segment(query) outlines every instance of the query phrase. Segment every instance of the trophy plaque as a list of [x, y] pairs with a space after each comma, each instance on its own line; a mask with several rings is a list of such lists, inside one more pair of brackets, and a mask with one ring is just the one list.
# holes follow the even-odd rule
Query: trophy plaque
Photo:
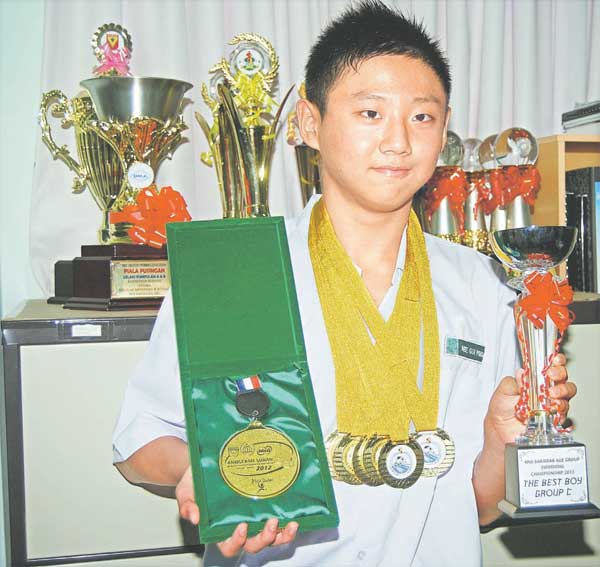
[[[115, 24], [105, 24], [94, 33], [92, 42], [99, 64], [94, 70], [96, 77], [80, 82], [85, 91], [70, 100], [58, 89], [43, 94], [40, 115], [42, 138], [54, 158], [63, 161], [76, 175], [73, 184], [73, 193], [82, 193], [87, 187], [103, 215], [98, 236], [99, 245], [82, 247], [81, 257], [74, 260], [70, 268], [62, 262], [55, 267], [55, 297], [48, 302], [63, 303], [68, 308], [113, 309], [159, 307], [168, 286], [168, 275], [163, 223], [153, 234], [161, 233], [164, 238], [139, 238], [140, 234], [147, 233], [148, 217], [157, 207], [146, 207], [143, 227], [136, 226], [123, 212], [136, 206], [139, 212], [151, 197], [164, 202], [153, 184], [157, 169], [164, 158], [169, 158], [182, 141], [181, 132], [187, 128], [181, 114], [184, 93], [193, 86], [189, 83], [170, 79], [129, 76], [129, 64], [132, 48], [131, 38], [125, 29]], [[72, 156], [66, 146], [60, 147], [54, 142], [48, 116], [62, 116], [62, 126], [74, 126], [77, 158]], [[174, 206], [169, 221], [189, 220], [189, 215], [178, 206]], [[171, 190], [168, 194], [178, 204], [183, 198]], [[133, 269], [138, 269], [139, 278], [128, 277], [134, 275]], [[150, 270], [157, 276], [150, 284]], [[147, 280], [141, 278], [142, 270], [149, 276]]]
[[549, 271], [566, 260], [574, 247], [577, 236], [577, 228], [558, 226], [531, 226], [497, 231], [492, 234], [491, 242], [494, 252], [504, 265], [519, 274], [510, 280], [508, 284], [522, 292], [515, 305], [515, 318], [524, 367], [524, 373], [516, 415], [526, 426], [524, 433], [505, 448], [505, 499], [498, 504], [499, 509], [513, 519], [530, 521], [554, 519], [582, 519], [600, 516], [600, 511], [589, 499], [586, 454], [586, 446], [574, 441], [570, 432], [561, 425], [562, 417], [552, 405], [548, 392], [552, 384], [547, 372], [558, 349], [565, 331], [574, 318], [568, 307], [573, 298], [573, 292], [566, 279], [560, 281]]
[[290, 521], [298, 522], [300, 531], [335, 527], [338, 523], [338, 514], [307, 361], [283, 217], [169, 223], [167, 228], [174, 314], [185, 417], [196, 500], [200, 509], [200, 541], [204, 543], [224, 540], [230, 536], [239, 522], [247, 522], [250, 536], [262, 531], [266, 518], [277, 517], [282, 525]]

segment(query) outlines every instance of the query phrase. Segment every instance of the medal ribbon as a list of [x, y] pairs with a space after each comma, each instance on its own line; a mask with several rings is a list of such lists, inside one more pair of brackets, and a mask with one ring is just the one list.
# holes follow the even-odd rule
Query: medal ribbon
[[[337, 239], [322, 199], [312, 210], [309, 234], [309, 248], [321, 304], [332, 352], [336, 374], [336, 402], [338, 430], [356, 435], [387, 435], [396, 440], [408, 439], [411, 418], [417, 430], [435, 429], [437, 425], [440, 362], [437, 317], [424, 238], [415, 213], [411, 211], [407, 232], [407, 246], [405, 266], [393, 313], [387, 322], [383, 318], [349, 257]], [[421, 330], [424, 338], [424, 379], [422, 391], [417, 384], [420, 356]]]

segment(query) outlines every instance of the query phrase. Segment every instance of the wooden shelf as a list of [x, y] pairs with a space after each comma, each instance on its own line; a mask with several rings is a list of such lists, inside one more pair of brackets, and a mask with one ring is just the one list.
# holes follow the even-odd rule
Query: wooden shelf
[[541, 176], [541, 188], [535, 204], [532, 220], [536, 225], [566, 225], [566, 220], [565, 196], [566, 192], [566, 171], [589, 167], [600, 167], [600, 135], [582, 134], [560, 134], [538, 139], [539, 151], [537, 166]]

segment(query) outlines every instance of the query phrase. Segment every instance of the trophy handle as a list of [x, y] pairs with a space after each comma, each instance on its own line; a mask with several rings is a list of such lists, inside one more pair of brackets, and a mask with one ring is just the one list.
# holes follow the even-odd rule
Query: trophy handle
[[42, 139], [48, 148], [54, 160], [59, 159], [65, 163], [70, 170], [74, 172], [76, 176], [73, 181], [73, 193], [77, 194], [82, 193], [85, 189], [88, 178], [86, 171], [71, 155], [66, 145], [58, 146], [53, 139], [50, 125], [47, 115], [50, 110], [56, 115], [62, 115], [63, 118], [61, 122], [63, 126], [69, 126], [72, 124], [71, 113], [69, 110], [69, 101], [65, 94], [59, 90], [52, 90], [43, 94], [40, 108], [39, 121], [42, 131]]

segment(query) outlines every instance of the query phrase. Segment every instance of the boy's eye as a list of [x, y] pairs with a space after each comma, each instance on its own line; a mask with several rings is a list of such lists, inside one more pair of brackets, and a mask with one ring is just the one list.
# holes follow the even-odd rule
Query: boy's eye
[[367, 118], [372, 120], [378, 118], [380, 114], [376, 111], [372, 110], [366, 110], [361, 112], [361, 115]]
[[433, 120], [433, 117], [430, 115], [425, 113], [421, 113], [414, 116], [413, 120], [417, 122], [427, 122]]

